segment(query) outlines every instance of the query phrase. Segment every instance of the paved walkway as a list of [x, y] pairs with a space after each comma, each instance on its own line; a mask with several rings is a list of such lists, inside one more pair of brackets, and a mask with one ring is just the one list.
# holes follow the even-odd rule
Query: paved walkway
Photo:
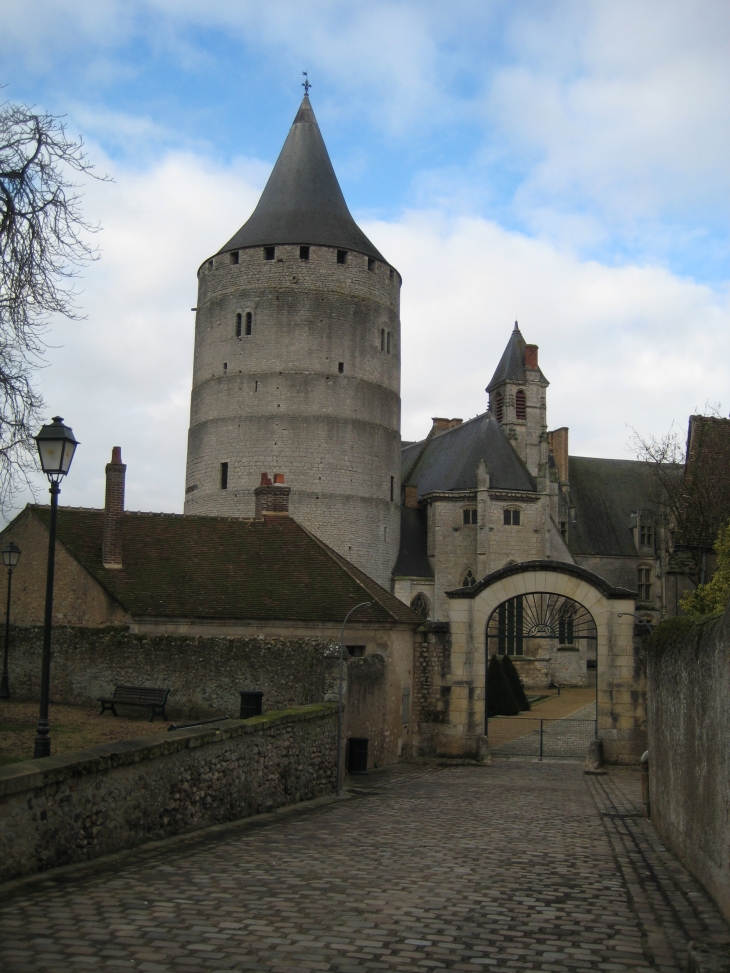
[[689, 938], [725, 938], [729, 931], [704, 893], [658, 842], [649, 824], [639, 817], [639, 774], [633, 770], [614, 771], [607, 777], [585, 777], [576, 763], [501, 762], [488, 767], [402, 767], [356, 780], [355, 797], [321, 809], [186, 847], [140, 853], [112, 871], [93, 866], [82, 874], [22, 890], [0, 907], [0, 965], [6, 973], [25, 971], [227, 971], [260, 970], [280, 973], [455, 970], [468, 971], [683, 971]]

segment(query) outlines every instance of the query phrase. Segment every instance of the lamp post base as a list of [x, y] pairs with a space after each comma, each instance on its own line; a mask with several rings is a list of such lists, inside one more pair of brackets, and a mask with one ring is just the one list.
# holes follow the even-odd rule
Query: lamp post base
[[40, 720], [38, 726], [34, 746], [34, 759], [46, 757], [51, 755], [51, 742], [49, 734], [49, 720]]

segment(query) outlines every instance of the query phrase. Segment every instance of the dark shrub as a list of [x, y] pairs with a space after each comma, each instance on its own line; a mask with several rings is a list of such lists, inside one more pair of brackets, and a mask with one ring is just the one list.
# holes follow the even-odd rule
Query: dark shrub
[[526, 696], [522, 681], [517, 670], [509, 656], [505, 655], [501, 660], [504, 673], [510, 687], [511, 692], [518, 704], [521, 711], [527, 711], [531, 708]]
[[488, 717], [503, 715], [517, 715], [520, 711], [520, 707], [511, 690], [503, 668], [497, 656], [493, 655], [490, 660], [487, 673], [487, 707]]

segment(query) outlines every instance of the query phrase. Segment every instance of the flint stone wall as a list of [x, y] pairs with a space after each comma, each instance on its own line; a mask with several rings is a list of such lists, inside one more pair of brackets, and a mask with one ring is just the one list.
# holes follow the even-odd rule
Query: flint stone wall
[[[126, 627], [95, 629], [76, 627], [57, 627], [52, 631], [51, 702], [90, 706], [99, 696], [110, 696], [116, 685], [171, 687], [167, 711], [171, 719], [226, 715], [233, 718], [239, 714], [239, 690], [263, 690], [265, 711], [322, 702], [336, 676], [338, 645], [321, 638], [280, 638], [198, 637], [132, 634]], [[38, 699], [40, 687], [42, 627], [12, 628], [9, 671], [13, 699]]]
[[699, 622], [684, 617], [670, 619], [657, 628], [648, 642], [648, 736], [651, 818], [663, 841], [711, 894], [726, 918], [730, 920], [730, 822], [728, 818], [730, 803], [730, 607], [723, 616]]
[[6, 880], [134, 847], [144, 843], [251, 816], [332, 793], [336, 785], [337, 705], [324, 704], [270, 714], [244, 721], [230, 720], [203, 728], [193, 728], [100, 746], [71, 754], [28, 761], [0, 768], [0, 880]]

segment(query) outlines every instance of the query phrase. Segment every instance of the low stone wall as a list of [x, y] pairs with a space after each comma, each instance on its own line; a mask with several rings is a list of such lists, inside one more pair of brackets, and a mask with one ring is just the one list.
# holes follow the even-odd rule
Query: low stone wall
[[[270, 710], [321, 702], [336, 674], [338, 645], [319, 638], [281, 638], [197, 637], [131, 634], [126, 627], [92, 628], [54, 627], [50, 689], [52, 702], [91, 706], [98, 697], [111, 695], [116, 684], [171, 687], [167, 711], [171, 718], [218, 716], [236, 717], [239, 712], [239, 689], [254, 689], [264, 691], [264, 709]], [[40, 686], [42, 627], [14, 627], [11, 632], [10, 679], [12, 699], [38, 699]]]
[[699, 623], [689, 618], [672, 618], [659, 626], [648, 641], [648, 735], [651, 818], [663, 841], [711, 894], [726, 917], [730, 920], [730, 821], [727, 816], [730, 805], [730, 607], [725, 614]]
[[337, 705], [327, 703], [274, 713], [244, 721], [234, 720], [105, 745], [67, 755], [28, 761], [0, 768], [0, 881], [63, 865], [90, 859], [151, 841], [246, 817], [334, 792], [336, 782]]

